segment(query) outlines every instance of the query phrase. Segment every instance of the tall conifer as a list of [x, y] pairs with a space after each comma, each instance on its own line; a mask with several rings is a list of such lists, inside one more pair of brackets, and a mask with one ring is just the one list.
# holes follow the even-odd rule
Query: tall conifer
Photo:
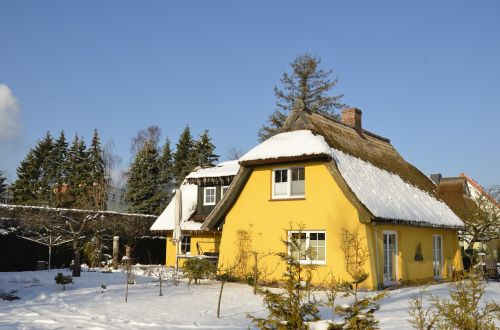
[[263, 125], [259, 131], [259, 140], [263, 141], [276, 134], [282, 126], [289, 113], [294, 106], [307, 109], [308, 111], [331, 115], [335, 115], [335, 110], [341, 109], [345, 106], [341, 101], [343, 95], [327, 95], [337, 84], [338, 80], [331, 78], [332, 70], [328, 70], [320, 69], [321, 59], [311, 54], [304, 54], [295, 58], [290, 65], [292, 69], [291, 73], [284, 72], [280, 80], [282, 86], [281, 89], [275, 86], [274, 90], [276, 98], [276, 110], [268, 117], [268, 125]]
[[162, 191], [159, 186], [160, 170], [158, 155], [158, 151], [155, 145], [150, 142], [146, 142], [141, 150], [137, 154], [131, 166], [127, 186], [126, 201], [129, 207], [129, 212], [133, 213], [148, 214], [160, 214], [162, 210]]
[[68, 207], [67, 203], [68, 177], [68, 162], [67, 158], [68, 154], [68, 143], [67, 143], [64, 131], [61, 131], [59, 138], [55, 142], [53, 150], [54, 174], [54, 193], [52, 197], [52, 206], [57, 207]]
[[106, 205], [106, 194], [107, 182], [105, 174], [106, 165], [103, 156], [100, 140], [97, 129], [95, 129], [90, 148], [88, 152], [89, 156], [89, 169], [88, 178], [89, 180], [86, 186], [86, 190], [87, 194], [90, 194], [91, 199], [92, 209], [101, 210], [105, 209]]
[[6, 177], [4, 175], [2, 171], [0, 171], [0, 199], [4, 197], [3, 196], [6, 190], [7, 184], [6, 186], [5, 180], [6, 182]]
[[204, 168], [209, 167], [213, 167], [218, 160], [219, 156], [215, 154], [215, 147], [212, 142], [207, 130], [205, 130], [200, 136], [198, 141], [196, 141], [194, 154], [196, 161], [196, 165]]
[[185, 177], [196, 167], [196, 159], [194, 153], [194, 142], [190, 131], [190, 127], [187, 125], [182, 133], [176, 146], [176, 151], [174, 155], [174, 174], [177, 186], [180, 186]]
[[24, 205], [36, 205], [36, 201], [38, 186], [38, 182], [40, 175], [40, 164], [33, 149], [31, 149], [17, 168], [17, 180], [11, 185], [12, 199], [13, 203]]
[[35, 154], [40, 165], [40, 174], [36, 196], [37, 201], [37, 205], [51, 206], [54, 192], [56, 169], [55, 171], [56, 165], [53, 157], [54, 141], [49, 131], [47, 132], [44, 138], [38, 142], [35, 148]]
[[68, 181], [70, 186], [69, 191], [69, 202], [72, 208], [82, 208], [86, 209], [91, 208], [91, 202], [86, 193], [86, 187], [89, 182], [89, 157], [86, 146], [85, 141], [76, 134], [68, 151]]

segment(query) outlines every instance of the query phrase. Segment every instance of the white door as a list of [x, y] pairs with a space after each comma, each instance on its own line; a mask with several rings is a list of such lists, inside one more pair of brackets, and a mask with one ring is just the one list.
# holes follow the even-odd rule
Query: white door
[[396, 283], [397, 275], [397, 241], [397, 237], [396, 232], [383, 232], [383, 243], [384, 265], [384, 285], [393, 285]]
[[442, 276], [443, 259], [442, 254], [442, 236], [440, 235], [434, 235], [433, 238], [433, 251], [434, 261], [433, 259], [434, 277], [436, 278], [441, 278]]

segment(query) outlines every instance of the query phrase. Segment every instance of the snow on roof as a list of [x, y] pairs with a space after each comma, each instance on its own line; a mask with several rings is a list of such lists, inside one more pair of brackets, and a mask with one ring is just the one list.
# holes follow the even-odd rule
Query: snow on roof
[[[193, 184], [184, 184], [180, 187], [182, 199], [182, 209], [181, 230], [199, 230], [202, 224], [194, 221], [187, 221], [196, 210], [197, 202], [197, 185]], [[173, 198], [168, 205], [151, 227], [150, 230], [173, 230], [175, 226], [174, 216], [175, 208], [175, 198]]]
[[274, 159], [284, 157], [291, 157], [307, 155], [330, 155], [330, 149], [323, 136], [314, 134], [309, 130], [297, 130], [278, 134], [261, 143], [242, 156], [238, 161], [242, 162], [269, 159]]
[[332, 148], [331, 153], [343, 178], [357, 197], [368, 209], [377, 218], [399, 221], [405, 221], [426, 224], [433, 226], [459, 227], [465, 225], [446, 204], [436, 199], [427, 193], [408, 183], [397, 175], [381, 169], [371, 164]]
[[194, 171], [189, 174], [186, 178], [197, 178], [214, 177], [233, 176], [237, 173], [239, 169], [239, 165], [237, 160], [230, 161], [222, 162], [214, 167], [199, 169]]

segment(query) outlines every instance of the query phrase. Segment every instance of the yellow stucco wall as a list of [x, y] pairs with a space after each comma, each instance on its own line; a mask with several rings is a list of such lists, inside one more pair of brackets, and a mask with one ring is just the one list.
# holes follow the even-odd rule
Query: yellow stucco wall
[[[212, 252], [219, 253], [220, 237], [220, 232], [204, 232], [200, 231], [192, 232], [187, 232], [187, 231], [182, 234], [191, 236], [191, 251], [190, 255], [193, 256], [208, 252]], [[172, 241], [172, 232], [168, 232], [166, 242], [166, 266], [176, 267], [177, 246]], [[179, 266], [182, 267], [184, 259], [179, 259]]]
[[[343, 192], [344, 186], [337, 184], [325, 163], [319, 162], [300, 163], [292, 166], [305, 166], [305, 198], [296, 200], [272, 200], [272, 169], [278, 166], [260, 166], [255, 168], [237, 200], [226, 216], [220, 247], [220, 263], [229, 264], [237, 258], [241, 237], [237, 232], [243, 230], [251, 233], [251, 249], [261, 253], [274, 252], [287, 252], [282, 240], [287, 238], [287, 231], [292, 223], [292, 229], [297, 230], [301, 222], [304, 226], [303, 231], [326, 231], [326, 265], [318, 265], [314, 275], [314, 282], [319, 283], [331, 273], [338, 277], [350, 279], [344, 267], [344, 255], [340, 247], [342, 229], [357, 230], [370, 251], [375, 251], [375, 230], [370, 221], [370, 215], [361, 207], [350, 201]], [[383, 263], [382, 254], [382, 233], [385, 227], [400, 232], [397, 240], [402, 240], [400, 245], [398, 266], [403, 280], [417, 276], [432, 277], [432, 234], [439, 232], [428, 229], [405, 226], [379, 226], [377, 230], [379, 252], [378, 264], [381, 271]], [[284, 264], [275, 256], [270, 256], [263, 259], [260, 264], [268, 275], [266, 280], [278, 280], [285, 269]], [[444, 259], [450, 258], [460, 263], [458, 244], [455, 231], [439, 230], [443, 235], [444, 246], [448, 249]], [[376, 268], [377, 260], [375, 253], [370, 253], [370, 258], [365, 270], [371, 275], [361, 286], [371, 288], [377, 288]], [[421, 235], [424, 258], [424, 262], [417, 264], [411, 262], [414, 258], [416, 243]], [[250, 260], [247, 265], [253, 264]]]
[[[384, 231], [394, 231], [397, 235], [398, 252], [397, 259], [397, 278], [405, 283], [415, 283], [428, 281], [433, 279], [434, 272], [433, 263], [434, 258], [433, 245], [433, 235], [441, 235], [443, 247], [442, 251], [443, 263], [441, 270], [443, 280], [451, 277], [451, 267], [458, 269], [463, 269], [461, 256], [457, 233], [455, 230], [438, 228], [427, 228], [398, 225], [377, 224], [374, 228], [373, 224], [369, 225], [372, 237], [378, 236], [377, 246], [379, 255], [379, 272], [380, 280], [382, 283], [383, 269], [383, 235]], [[421, 242], [423, 261], [415, 261], [415, 255], [417, 246]]]

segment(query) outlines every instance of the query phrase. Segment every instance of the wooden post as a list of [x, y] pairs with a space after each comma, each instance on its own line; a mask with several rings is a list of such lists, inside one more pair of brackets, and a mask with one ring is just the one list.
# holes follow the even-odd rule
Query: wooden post
[[119, 236], [114, 236], [113, 239], [113, 249], [112, 253], [113, 257], [113, 269], [118, 269], [118, 265], [119, 247]]

